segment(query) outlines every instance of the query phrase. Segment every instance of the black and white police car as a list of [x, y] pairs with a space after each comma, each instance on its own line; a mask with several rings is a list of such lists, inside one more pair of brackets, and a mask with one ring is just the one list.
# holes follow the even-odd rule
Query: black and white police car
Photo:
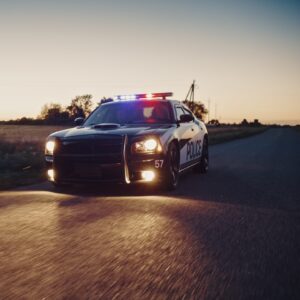
[[129, 184], [137, 182], [151, 183], [159, 183], [167, 189], [175, 189], [178, 184], [180, 173], [191, 168], [200, 173], [207, 173], [209, 160], [208, 151], [208, 134], [205, 124], [196, 118], [190, 110], [180, 101], [165, 99], [172, 96], [172, 93], [154, 93], [152, 94], [142, 94], [118, 96], [109, 102], [102, 104], [91, 113], [87, 119], [79, 118], [75, 120], [77, 127], [52, 133], [47, 139], [45, 149], [45, 158], [47, 166], [48, 179], [56, 186], [74, 183], [103, 182], [119, 182]]

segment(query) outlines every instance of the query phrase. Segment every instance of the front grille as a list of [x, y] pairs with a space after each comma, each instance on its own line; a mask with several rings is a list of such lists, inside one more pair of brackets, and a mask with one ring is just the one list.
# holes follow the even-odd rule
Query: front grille
[[123, 170], [122, 166], [123, 162], [123, 136], [119, 135], [97, 135], [85, 136], [78, 138], [68, 138], [60, 140], [57, 145], [54, 160], [54, 167], [56, 170], [57, 178], [63, 180], [67, 179], [90, 180], [115, 180], [123, 178]]

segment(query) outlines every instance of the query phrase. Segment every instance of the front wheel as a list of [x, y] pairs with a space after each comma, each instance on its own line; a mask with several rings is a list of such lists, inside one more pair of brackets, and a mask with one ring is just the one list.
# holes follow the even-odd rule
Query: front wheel
[[200, 173], [206, 173], [208, 172], [209, 164], [209, 156], [208, 145], [208, 141], [206, 137], [203, 142], [203, 146], [202, 153], [200, 160], [200, 162], [194, 167], [195, 172]]
[[179, 180], [179, 151], [177, 146], [174, 142], [172, 143], [171, 143], [168, 150], [167, 159], [167, 165], [166, 178], [164, 182], [164, 187], [168, 190], [174, 190], [178, 186]]
[[51, 182], [55, 189], [60, 190], [67, 188], [70, 186], [69, 184], [60, 182], [61, 181], [53, 181], [55, 182]]

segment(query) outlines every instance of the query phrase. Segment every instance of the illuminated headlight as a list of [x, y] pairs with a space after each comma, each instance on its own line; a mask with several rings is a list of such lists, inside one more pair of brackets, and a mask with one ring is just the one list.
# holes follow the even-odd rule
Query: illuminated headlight
[[146, 151], [153, 151], [157, 148], [158, 144], [156, 140], [152, 139], [148, 139], [150, 140], [146, 140], [144, 143], [144, 146]]
[[55, 141], [49, 141], [46, 143], [45, 150], [45, 154], [48, 155], [53, 155], [53, 154], [55, 147]]
[[162, 149], [160, 144], [157, 140], [153, 138], [151, 138], [137, 142], [135, 142], [132, 146], [132, 151], [135, 153], [152, 153], [161, 152]]
[[48, 177], [50, 181], [54, 181], [55, 177], [55, 174], [53, 169], [49, 169], [47, 172]]
[[142, 171], [141, 175], [143, 180], [148, 181], [148, 182], [153, 181], [155, 177], [155, 173], [153, 171], [149, 170], [145, 171]]

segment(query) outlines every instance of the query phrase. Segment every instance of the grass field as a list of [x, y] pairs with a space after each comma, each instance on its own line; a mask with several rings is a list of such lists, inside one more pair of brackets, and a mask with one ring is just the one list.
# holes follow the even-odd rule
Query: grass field
[[24, 125], [0, 125], [0, 140], [4, 141], [15, 142], [26, 142], [43, 143], [48, 135], [52, 133], [66, 128], [61, 126], [46, 126]]
[[[46, 137], [52, 132], [64, 129], [66, 127], [56, 126], [48, 126], [6, 125], [0, 125], [0, 190], [28, 184], [32, 184], [46, 179], [44, 165], [44, 159], [43, 155], [44, 151], [44, 145]], [[215, 144], [248, 136], [262, 132], [266, 128], [234, 128], [230, 127], [224, 128], [218, 127], [220, 128], [209, 128], [209, 144]]]
[[51, 126], [1, 125], [0, 128], [0, 190], [18, 186], [30, 184], [45, 180], [44, 160], [43, 156], [45, 139], [52, 132], [64, 129], [64, 127], [56, 126]]
[[208, 127], [209, 139], [209, 144], [212, 145], [229, 141], [254, 135], [262, 132], [266, 130], [268, 128], [266, 127], [210, 127], [209, 129]]

